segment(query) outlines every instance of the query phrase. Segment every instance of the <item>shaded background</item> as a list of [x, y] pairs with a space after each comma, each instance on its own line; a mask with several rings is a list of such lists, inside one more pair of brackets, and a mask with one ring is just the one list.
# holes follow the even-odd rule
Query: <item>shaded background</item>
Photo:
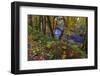
[[[11, 48], [11, 21], [10, 23], [11, 19], [11, 14], [10, 16], [11, 12], [10, 13], [11, 9], [11, 5], [10, 7], [11, 2], [15, 1], [13, 0], [0, 0], [0, 76], [14, 76], [14, 75], [10, 73], [10, 66], [11, 50], [10, 46]], [[97, 60], [99, 60], [98, 64], [99, 62], [98, 66], [99, 64], [99, 69], [97, 70], [93, 70], [77, 71], [60, 72], [50, 73], [46, 73], [34, 74], [18, 75], [21, 76], [34, 76], [32, 75], [37, 76], [56, 76], [54, 75], [59, 76], [63, 76], [61, 75], [66, 76], [66, 75], [71, 76], [88, 76], [86, 75], [91, 76], [100, 76], [100, 47], [98, 49], [99, 51], [98, 52], [99, 56], [98, 54], [99, 59]], [[85, 5], [98, 6], [98, 25], [100, 25], [100, 20], [99, 22], [100, 18], [100, 0], [20, 0], [21, 1], [36, 2], [40, 2], [51, 3], [66, 4], [82, 5]], [[100, 34], [98, 34], [98, 43], [100, 46]], [[100, 33], [100, 26], [98, 26], [98, 30], [99, 28], [98, 32]], [[19, 1], [19, 0], [15, 0], [18, 1]]]

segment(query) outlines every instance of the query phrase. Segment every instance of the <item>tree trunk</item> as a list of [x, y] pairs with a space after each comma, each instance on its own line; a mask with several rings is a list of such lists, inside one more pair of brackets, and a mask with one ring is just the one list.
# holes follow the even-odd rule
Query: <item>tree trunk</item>
[[43, 23], [42, 28], [43, 34], [46, 34], [46, 17], [44, 16], [42, 16], [42, 20], [43, 18], [42, 23]]
[[54, 37], [53, 30], [51, 26], [51, 23], [48, 15], [47, 17], [49, 28], [51, 32], [51, 36]]

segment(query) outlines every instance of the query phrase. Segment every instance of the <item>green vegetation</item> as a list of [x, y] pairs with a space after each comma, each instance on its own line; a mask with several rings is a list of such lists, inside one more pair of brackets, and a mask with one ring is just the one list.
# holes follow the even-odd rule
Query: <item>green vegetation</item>
[[[72, 59], [83, 58], [87, 58], [87, 38], [85, 38], [87, 34], [87, 29], [86, 31], [87, 24], [87, 20], [86, 22], [87, 18], [85, 17], [63, 17], [60, 23], [59, 21], [59, 24], [61, 24], [65, 27], [64, 28], [62, 35], [58, 37], [62, 37], [60, 38], [55, 38], [54, 30], [56, 29], [57, 25], [57, 20], [55, 16], [35, 16], [29, 15], [28, 18], [28, 60], [46, 60], [63, 59]], [[72, 32], [76, 33], [75, 34], [74, 36]], [[70, 37], [74, 37], [73, 39]], [[76, 21], [79, 20], [78, 22]], [[84, 41], [83, 39], [84, 37]]]

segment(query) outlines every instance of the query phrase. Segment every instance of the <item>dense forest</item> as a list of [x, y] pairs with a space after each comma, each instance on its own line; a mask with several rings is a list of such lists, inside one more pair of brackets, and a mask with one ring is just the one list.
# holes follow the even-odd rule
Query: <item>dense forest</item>
[[87, 31], [88, 23], [88, 18], [86, 17], [70, 16], [50, 16], [36, 15], [38, 16], [34, 15], [28, 15], [28, 58], [29, 62], [31, 60], [46, 60], [63, 59], [74, 59], [85, 58], [89, 57], [87, 55], [88, 52], [87, 51], [87, 35], [88, 29]]

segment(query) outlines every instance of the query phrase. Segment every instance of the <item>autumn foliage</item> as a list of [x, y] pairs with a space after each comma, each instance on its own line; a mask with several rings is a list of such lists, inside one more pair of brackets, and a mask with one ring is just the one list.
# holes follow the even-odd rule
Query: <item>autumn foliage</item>
[[85, 58], [89, 57], [86, 55], [88, 54], [87, 49], [87, 35], [88, 29], [87, 31], [88, 23], [88, 18], [86, 17], [70, 16], [47, 16], [37, 15], [39, 16], [33, 15], [28, 15], [28, 58], [29, 62], [31, 60], [47, 60], [64, 59], [74, 59]]

